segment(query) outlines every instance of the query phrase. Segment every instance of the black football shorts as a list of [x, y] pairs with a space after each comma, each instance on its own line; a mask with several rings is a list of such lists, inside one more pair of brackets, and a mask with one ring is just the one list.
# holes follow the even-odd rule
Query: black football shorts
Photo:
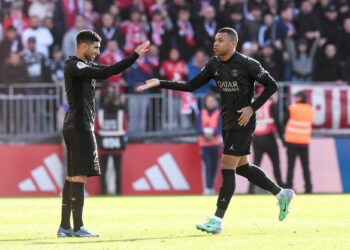
[[64, 130], [63, 133], [64, 140], [67, 148], [67, 176], [77, 176], [82, 175], [93, 176], [97, 176], [101, 175], [98, 158], [97, 146], [94, 131], [82, 131], [68, 130]]
[[234, 128], [232, 129], [222, 130], [222, 135], [224, 146], [223, 154], [225, 154], [235, 156], [240, 156], [249, 155], [250, 153], [250, 149], [253, 139], [253, 135], [254, 129], [249, 128], [245, 128], [239, 129]]

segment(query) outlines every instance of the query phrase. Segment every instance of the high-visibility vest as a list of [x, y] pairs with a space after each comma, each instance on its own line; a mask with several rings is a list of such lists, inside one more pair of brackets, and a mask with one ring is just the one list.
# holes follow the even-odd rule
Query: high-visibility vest
[[266, 102], [261, 108], [256, 111], [257, 119], [257, 123], [256, 128], [254, 134], [257, 135], [265, 135], [276, 131], [273, 118], [271, 112], [271, 106], [273, 103], [273, 101], [269, 99]]
[[[202, 108], [200, 120], [201, 118], [201, 126], [202, 130], [209, 129], [213, 131], [215, 131], [219, 125], [219, 119], [220, 111], [218, 110], [213, 111], [211, 115], [208, 114], [210, 113], [206, 110], [208, 109], [203, 109]], [[206, 141], [203, 136], [199, 136], [198, 141], [199, 146], [206, 146], [221, 145], [221, 140], [220, 135], [216, 135], [213, 141]]]
[[289, 106], [289, 111], [290, 115], [287, 124], [285, 134], [285, 141], [290, 143], [301, 144], [309, 144], [311, 138], [312, 124], [315, 115], [315, 111], [310, 104], [298, 103], [293, 105]]

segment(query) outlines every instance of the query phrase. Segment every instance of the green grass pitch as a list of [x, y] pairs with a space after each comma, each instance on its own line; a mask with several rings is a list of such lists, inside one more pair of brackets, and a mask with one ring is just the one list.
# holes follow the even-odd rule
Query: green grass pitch
[[84, 216], [84, 223], [91, 231], [102, 234], [102, 238], [56, 238], [60, 217], [60, 198], [0, 198], [0, 249], [197, 249], [257, 249], [350, 249], [350, 195], [297, 195], [292, 204], [290, 213], [283, 222], [278, 222], [278, 208], [275, 197], [271, 195], [238, 195], [233, 198], [223, 224], [223, 232], [219, 235], [209, 235], [195, 229], [195, 224], [199, 223], [212, 216], [215, 210], [216, 196], [164, 196], [142, 197], [89, 197], [85, 199]]

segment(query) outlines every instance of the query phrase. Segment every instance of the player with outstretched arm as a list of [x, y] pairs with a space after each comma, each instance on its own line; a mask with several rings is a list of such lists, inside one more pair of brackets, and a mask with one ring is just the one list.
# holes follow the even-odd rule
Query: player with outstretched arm
[[[214, 45], [215, 56], [211, 58], [202, 70], [193, 79], [188, 82], [183, 82], [169, 81], [154, 79], [148, 80], [145, 85], [138, 87], [138, 91], [142, 91], [149, 88], [158, 87], [169, 89], [192, 92], [205, 84], [211, 79], [215, 80], [220, 93], [220, 103], [222, 122], [222, 135], [224, 143], [224, 149], [221, 163], [222, 169], [222, 183], [217, 202], [217, 208], [214, 216], [206, 222], [196, 225], [197, 229], [214, 234], [220, 233], [222, 229], [221, 223], [235, 190], [235, 174], [241, 175], [254, 184], [265, 190], [267, 190], [277, 197], [280, 209], [279, 218], [280, 221], [284, 220], [289, 211], [290, 202], [295, 195], [294, 191], [290, 189], [283, 189], [270, 179], [262, 169], [254, 165], [249, 163], [248, 158], [256, 124], [256, 117], [254, 112], [258, 109], [277, 91], [278, 87], [276, 81], [262, 67], [259, 62], [251, 58], [236, 52], [236, 48], [238, 41], [238, 36], [236, 30], [226, 27], [219, 30], [216, 35]], [[264, 90], [258, 98], [253, 101], [254, 89], [255, 80], [265, 86]]]
[[[94, 133], [95, 109], [95, 89], [96, 79], [104, 79], [122, 72], [130, 66], [141, 56], [148, 51], [150, 43], [148, 41], [138, 46], [133, 53], [121, 61], [109, 66], [98, 65], [92, 61], [100, 52], [100, 47], [101, 39], [98, 34], [90, 30], [81, 30], [77, 36], [77, 48], [74, 55], [67, 60], [64, 67], [65, 86], [68, 104], [69, 108], [64, 120], [63, 131], [64, 140], [67, 147], [67, 176], [62, 193], [62, 206], [61, 223], [57, 235], [60, 237], [98, 237], [101, 235], [92, 233], [84, 226], [82, 218], [84, 202], [84, 187], [88, 177], [100, 175], [100, 170], [97, 151], [96, 141]], [[71, 228], [70, 221], [71, 211], [73, 215], [74, 229]]]

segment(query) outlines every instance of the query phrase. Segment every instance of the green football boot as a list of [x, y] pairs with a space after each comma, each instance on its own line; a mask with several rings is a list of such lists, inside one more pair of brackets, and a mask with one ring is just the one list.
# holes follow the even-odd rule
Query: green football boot
[[289, 207], [292, 200], [295, 196], [295, 194], [294, 190], [290, 189], [285, 189], [283, 190], [282, 191], [282, 196], [278, 201], [279, 206], [280, 210], [279, 216], [279, 220], [282, 221], [284, 220], [289, 212]]
[[197, 224], [196, 227], [197, 229], [202, 231], [205, 232], [213, 234], [220, 234], [222, 230], [221, 224], [222, 223], [218, 221], [212, 218], [213, 219], [210, 219], [206, 222], [205, 223]]

